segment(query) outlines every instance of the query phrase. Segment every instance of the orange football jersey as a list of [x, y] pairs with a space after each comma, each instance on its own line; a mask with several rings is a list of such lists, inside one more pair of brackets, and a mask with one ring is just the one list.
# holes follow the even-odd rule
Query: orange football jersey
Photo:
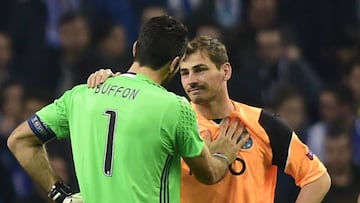
[[[244, 124], [250, 134], [250, 139], [246, 145], [239, 151], [236, 161], [230, 166], [228, 171], [223, 180], [214, 185], [205, 185], [197, 181], [195, 177], [191, 173], [188, 166], [182, 161], [181, 203], [269, 203], [274, 201], [274, 196], [278, 169], [284, 171], [295, 179], [296, 184], [301, 187], [315, 180], [325, 173], [326, 169], [316, 156], [310, 151], [306, 145], [301, 142], [297, 136], [284, 122], [274, 115], [261, 109], [233, 101], [235, 109], [230, 116], [239, 118]], [[204, 132], [207, 129], [212, 132], [212, 139], [215, 139], [218, 134], [219, 126], [216, 122], [205, 118], [197, 112], [195, 106], [192, 104], [197, 116], [200, 132]]]

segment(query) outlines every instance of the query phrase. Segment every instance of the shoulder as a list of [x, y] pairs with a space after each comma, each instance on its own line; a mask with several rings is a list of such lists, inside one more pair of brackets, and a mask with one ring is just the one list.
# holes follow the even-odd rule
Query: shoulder
[[77, 85], [72, 88], [68, 90], [67, 90], [59, 97], [54, 100], [54, 103], [65, 102], [65, 103], [72, 102], [74, 98], [80, 98], [78, 99], [83, 100], [83, 96], [82, 95], [86, 92], [90, 90], [86, 85]]
[[235, 104], [236, 105], [242, 110], [246, 111], [250, 113], [260, 113], [262, 110], [262, 108], [254, 106], [249, 105], [244, 103], [236, 102], [234, 102]]
[[181, 111], [187, 111], [192, 110], [191, 106], [189, 102], [185, 97], [177, 95], [173, 93], [169, 92], [170, 93], [166, 96], [167, 98], [169, 106], [170, 104], [170, 109], [174, 110], [177, 109]]
[[89, 88], [84, 84], [80, 84], [82, 85], [76, 85], [74, 86], [70, 89], [64, 92], [64, 95], [72, 95], [87, 91], [89, 91]]
[[240, 114], [240, 118], [242, 118], [246, 120], [248, 120], [252, 122], [258, 122], [260, 116], [262, 111], [262, 108], [257, 107], [248, 105], [243, 103], [233, 101], [234, 105], [236, 106], [237, 112], [238, 113]]

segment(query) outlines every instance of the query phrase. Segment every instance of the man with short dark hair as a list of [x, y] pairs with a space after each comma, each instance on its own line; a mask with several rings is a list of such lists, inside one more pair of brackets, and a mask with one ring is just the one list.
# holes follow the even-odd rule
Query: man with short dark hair
[[[66, 202], [105, 203], [128, 202], [148, 202], [177, 203], [180, 198], [180, 156], [184, 159], [198, 179], [205, 184], [215, 184], [226, 174], [228, 164], [235, 160], [237, 152], [249, 137], [243, 126], [238, 126], [238, 120], [225, 120], [218, 135], [219, 139], [206, 147], [199, 134], [196, 117], [187, 100], [165, 90], [161, 85], [172, 77], [177, 72], [179, 62], [185, 51], [187, 40], [185, 27], [178, 21], [168, 16], [161, 16], [153, 18], [143, 25], [137, 41], [133, 46], [134, 61], [127, 73], [110, 79], [96, 89], [90, 89], [85, 85], [79, 85], [68, 91], [53, 103], [43, 108], [13, 131], [8, 140], [8, 146], [20, 163], [34, 180], [39, 184], [44, 191], [49, 191], [49, 197], [58, 203]], [[75, 168], [82, 197], [72, 196], [72, 192], [60, 179], [49, 166], [47, 155], [43, 148], [44, 143], [54, 139], [70, 138], [72, 147]]]
[[[215, 38], [201, 36], [191, 40], [188, 44], [185, 56], [180, 63], [180, 72], [182, 85], [190, 100], [199, 122], [200, 131], [211, 131], [212, 139], [216, 139], [220, 121], [230, 116], [238, 118], [246, 128], [250, 135], [248, 142], [239, 150], [235, 161], [230, 164], [227, 174], [219, 183], [210, 186], [199, 183], [192, 174], [190, 169], [186, 163], [182, 163], [181, 190], [181, 203], [190, 203], [207, 202], [216, 203], [242, 203], [257, 202], [266, 203], [274, 202], [274, 196], [278, 169], [282, 170], [293, 177], [297, 185], [302, 188], [295, 203], [320, 203], [330, 187], [330, 178], [324, 166], [305, 144], [301, 142], [293, 130], [289, 128], [287, 124], [273, 114], [262, 109], [234, 101], [229, 97], [227, 83], [231, 76], [232, 69], [228, 59], [225, 46]], [[108, 75], [99, 73], [91, 75], [88, 81], [89, 86], [98, 85], [93, 80], [102, 81]], [[248, 88], [243, 86], [237, 88]]]

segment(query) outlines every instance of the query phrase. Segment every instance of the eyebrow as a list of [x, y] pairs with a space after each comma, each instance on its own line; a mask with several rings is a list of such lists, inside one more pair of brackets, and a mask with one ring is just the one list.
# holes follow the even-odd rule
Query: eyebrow
[[[207, 67], [207, 65], [205, 64], [198, 64], [196, 65], [191, 67], [190, 69], [193, 69], [201, 67]], [[182, 70], [186, 70], [186, 68], [184, 68], [180, 67], [180, 72]]]

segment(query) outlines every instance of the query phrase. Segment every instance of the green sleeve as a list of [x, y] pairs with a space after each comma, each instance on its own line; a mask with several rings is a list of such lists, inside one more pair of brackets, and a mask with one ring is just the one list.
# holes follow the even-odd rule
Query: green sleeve
[[199, 133], [197, 120], [195, 114], [188, 101], [183, 97], [178, 97], [178, 101], [180, 105], [180, 113], [177, 125], [176, 132], [176, 146], [177, 150], [182, 157], [195, 157], [199, 155], [203, 149], [204, 145], [203, 139], [201, 137]]
[[67, 101], [69, 101], [69, 98], [71, 94], [71, 90], [70, 90], [66, 92], [61, 97], [57, 99], [52, 103], [46, 106], [37, 112], [36, 113], [36, 114], [40, 119], [42, 123], [52, 130], [55, 135], [56, 135], [57, 139], [61, 139], [65, 138], [69, 136], [69, 126], [67, 112], [68, 108]]

